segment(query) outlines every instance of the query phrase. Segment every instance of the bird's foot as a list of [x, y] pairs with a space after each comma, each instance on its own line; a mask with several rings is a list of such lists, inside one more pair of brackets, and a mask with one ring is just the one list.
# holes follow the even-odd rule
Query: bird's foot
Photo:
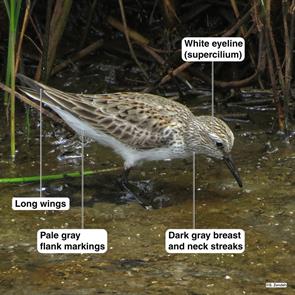
[[125, 200], [135, 200], [144, 208], [148, 210], [152, 209], [153, 208], [151, 204], [147, 198], [145, 198], [145, 190], [140, 188], [136, 185], [132, 183], [128, 182], [127, 183], [121, 180], [120, 183], [122, 189], [127, 193], [124, 197]]
[[135, 200], [144, 208], [148, 210], [155, 209], [164, 208], [162, 207], [167, 207], [170, 202], [170, 198], [162, 194], [162, 192], [155, 192], [151, 181], [142, 181], [132, 182], [128, 181], [127, 183], [120, 179], [120, 186], [126, 193], [123, 198], [128, 201]]
[[152, 202], [152, 206], [154, 209], [158, 209], [168, 207], [171, 202], [170, 198], [167, 196], [163, 195], [159, 195], [154, 198], [153, 198]]

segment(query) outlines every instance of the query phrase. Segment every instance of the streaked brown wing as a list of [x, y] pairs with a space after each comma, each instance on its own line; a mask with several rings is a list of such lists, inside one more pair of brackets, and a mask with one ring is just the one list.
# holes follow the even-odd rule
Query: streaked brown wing
[[166, 146], [173, 138], [175, 131], [173, 127], [177, 126], [182, 127], [184, 123], [175, 118], [179, 108], [186, 108], [188, 117], [191, 114], [186, 107], [180, 104], [173, 102], [173, 104], [165, 98], [149, 94], [135, 93], [120, 93], [91, 95], [66, 93], [47, 87], [43, 92], [48, 98], [51, 103], [65, 109], [97, 129], [104, 132], [125, 143], [140, 149], [152, 148]]

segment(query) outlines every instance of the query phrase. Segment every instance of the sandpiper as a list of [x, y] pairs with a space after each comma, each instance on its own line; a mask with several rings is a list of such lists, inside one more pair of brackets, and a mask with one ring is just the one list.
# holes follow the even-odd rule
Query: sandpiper
[[191, 157], [193, 153], [206, 155], [210, 157], [224, 160], [240, 187], [242, 187], [242, 181], [230, 155], [234, 142], [234, 135], [226, 123], [216, 117], [208, 116], [196, 116], [185, 106], [177, 102], [152, 94], [133, 92], [121, 92], [109, 94], [82, 94], [66, 93], [33, 80], [19, 73], [18, 78], [28, 87], [19, 87], [23, 92], [33, 99], [40, 100], [40, 92], [42, 88], [42, 101], [62, 118], [73, 130], [94, 140], [103, 145], [110, 147], [124, 159], [124, 170], [121, 184], [128, 189], [128, 175], [131, 168], [145, 161], [170, 159]]

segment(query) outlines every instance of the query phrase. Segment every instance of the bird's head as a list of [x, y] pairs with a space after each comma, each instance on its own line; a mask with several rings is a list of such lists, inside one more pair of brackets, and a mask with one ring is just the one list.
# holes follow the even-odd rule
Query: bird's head
[[193, 146], [189, 148], [198, 154], [202, 154], [210, 157], [224, 160], [227, 166], [235, 178], [239, 186], [242, 187], [242, 182], [240, 177], [238, 171], [235, 166], [230, 153], [232, 149], [234, 142], [234, 137], [233, 133], [227, 124], [223, 121], [215, 117], [209, 116], [197, 116], [194, 124], [194, 128], [198, 130], [198, 135], [196, 139], [191, 141]]

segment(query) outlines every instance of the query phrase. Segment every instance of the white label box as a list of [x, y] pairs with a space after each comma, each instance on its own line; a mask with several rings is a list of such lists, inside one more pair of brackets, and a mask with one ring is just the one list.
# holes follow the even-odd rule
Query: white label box
[[182, 51], [182, 57], [183, 61], [188, 62], [240, 62], [244, 60], [245, 56], [245, 40], [240, 37], [187, 37], [182, 39], [181, 49]]
[[265, 287], [268, 288], [287, 288], [288, 286], [287, 282], [266, 282]]
[[238, 229], [168, 229], [165, 234], [165, 246], [166, 252], [171, 253], [243, 253], [245, 249], [245, 234], [244, 230]]
[[77, 254], [90, 253], [101, 254], [107, 252], [107, 237], [108, 239], [107, 231], [103, 229], [40, 229], [37, 233], [37, 249], [39, 253], [48, 254], [56, 254], [60, 253]]
[[70, 208], [70, 199], [66, 197], [59, 198], [39, 197], [15, 197], [13, 198], [12, 199], [12, 209], [15, 210], [22, 210], [26, 211], [31, 210], [69, 210]]

